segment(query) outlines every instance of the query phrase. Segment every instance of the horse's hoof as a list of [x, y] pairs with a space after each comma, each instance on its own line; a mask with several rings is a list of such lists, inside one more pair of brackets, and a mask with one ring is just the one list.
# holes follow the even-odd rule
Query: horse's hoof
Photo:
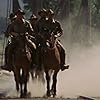
[[19, 87], [17, 85], [16, 88], [17, 92], [19, 92]]
[[56, 96], [56, 94], [53, 94], [53, 98], [57, 97]]
[[43, 98], [49, 98], [50, 96], [49, 97], [46, 93], [44, 96], [43, 94]]
[[45, 94], [44, 93], [43, 98], [47, 98], [47, 95]]
[[23, 93], [25, 92], [21, 93], [20, 98], [27, 98], [28, 97], [28, 93], [26, 92], [27, 93]]
[[25, 98], [24, 94], [22, 94], [21, 93], [20, 98]]
[[25, 95], [28, 97], [31, 97], [31, 92], [29, 92]]
[[46, 96], [47, 94], [47, 97], [49, 97], [51, 96], [50, 92], [47, 92]]
[[56, 92], [54, 92], [51, 88], [50, 93], [53, 97], [53, 98], [56, 97]]

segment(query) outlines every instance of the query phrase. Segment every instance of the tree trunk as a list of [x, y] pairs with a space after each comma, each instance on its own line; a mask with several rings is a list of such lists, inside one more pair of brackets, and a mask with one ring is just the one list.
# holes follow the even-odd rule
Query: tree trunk
[[89, 1], [87, 0], [82, 0], [81, 5], [82, 6], [81, 10], [82, 8], [81, 12], [81, 16], [79, 16], [83, 19], [81, 21], [83, 22], [81, 22], [83, 26], [82, 29], [82, 34], [81, 35], [83, 40], [81, 41], [86, 42], [86, 44], [91, 42], [91, 36], [90, 38], [91, 34], [90, 31], [91, 33], [90, 29], [91, 25], [90, 27], [90, 20], [91, 16], [90, 18], [90, 12]]
[[20, 6], [18, 0], [13, 0], [13, 12], [15, 13], [17, 9], [20, 9]]
[[81, 3], [79, 12], [76, 18], [75, 19], [75, 23], [74, 28], [72, 34], [74, 39], [71, 40], [76, 40], [73, 42], [77, 41], [75, 42], [81, 43], [85, 45], [88, 45], [90, 43], [91, 39], [90, 35], [91, 37], [90, 28], [90, 12], [89, 1], [87, 0], [81, 0]]
[[37, 14], [37, 13], [42, 7], [41, 3], [42, 1], [42, 0], [31, 0], [32, 2], [32, 6], [33, 4], [32, 8], [32, 12], [36, 14]]
[[70, 9], [70, 0], [60, 0], [60, 6], [59, 4], [61, 11], [59, 18], [60, 16], [60, 19], [65, 19], [69, 17]]

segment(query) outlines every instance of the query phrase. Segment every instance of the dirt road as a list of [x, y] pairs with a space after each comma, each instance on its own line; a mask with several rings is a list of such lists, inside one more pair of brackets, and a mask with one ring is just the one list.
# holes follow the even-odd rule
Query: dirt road
[[[0, 73], [0, 96], [1, 100], [15, 100], [13, 99], [18, 100], [24, 100], [24, 99], [17, 98], [19, 97], [19, 95], [16, 91], [15, 93], [15, 88], [13, 73], [11, 73], [1, 70]], [[100, 100], [99, 98], [96, 99], [91, 97], [79, 96], [74, 98], [72, 97], [68, 97], [70, 98], [66, 97], [64, 99], [63, 95], [62, 97], [60, 96], [59, 96], [56, 98], [49, 98], [43, 97], [43, 96], [45, 92], [44, 93], [45, 90], [43, 85], [41, 89], [41, 84], [38, 84], [37, 87], [36, 85], [32, 86], [31, 85], [33, 85], [32, 81], [31, 84], [29, 84], [30, 86], [30, 90], [33, 86], [33, 90], [32, 88], [33, 91], [30, 92], [32, 92], [25, 100]], [[33, 92], [34, 95], [32, 95]], [[36, 89], [34, 88], [36, 87]]]

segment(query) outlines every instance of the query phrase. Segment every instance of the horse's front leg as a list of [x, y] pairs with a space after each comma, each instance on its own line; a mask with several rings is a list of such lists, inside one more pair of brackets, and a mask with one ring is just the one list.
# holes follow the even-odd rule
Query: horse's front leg
[[48, 71], [44, 72], [46, 73], [46, 77], [47, 85], [47, 96], [50, 97], [51, 96], [50, 93], [50, 77]]
[[20, 96], [22, 99], [23, 95], [23, 87], [22, 76], [20, 76]]
[[30, 74], [33, 81], [34, 79], [34, 72], [32, 71], [30, 71]]
[[27, 80], [24, 84], [24, 95], [27, 95]]
[[24, 79], [24, 78], [23, 74], [24, 76], [23, 72], [24, 73], [22, 69], [20, 69], [19, 73], [20, 71], [20, 76], [19, 74], [20, 78], [19, 76], [20, 82], [20, 97], [23, 98], [24, 97], [23, 90], [23, 85], [24, 81], [23, 83]]
[[29, 79], [29, 74], [28, 72], [25, 76], [24, 87], [24, 93], [26, 96], [27, 92], [27, 83]]
[[57, 78], [58, 71], [54, 71], [53, 78], [53, 82], [51, 91], [54, 98], [56, 95], [56, 90]]
[[14, 75], [16, 86], [16, 90], [19, 91], [19, 73], [16, 69], [16, 73], [14, 70]]

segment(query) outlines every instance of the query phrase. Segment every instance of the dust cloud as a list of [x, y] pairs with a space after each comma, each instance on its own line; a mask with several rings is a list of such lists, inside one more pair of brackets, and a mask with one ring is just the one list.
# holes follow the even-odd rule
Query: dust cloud
[[[100, 87], [99, 89], [100, 81], [100, 77], [99, 79], [100, 73], [100, 46], [99, 35], [99, 31], [94, 29], [95, 28], [91, 28], [91, 35], [90, 40], [92, 40], [91, 44], [84, 46], [84, 40], [82, 44], [78, 43], [72, 43], [71, 40], [72, 39], [71, 28], [72, 28], [70, 22], [67, 21], [67, 23], [63, 22], [65, 23], [62, 24], [64, 28], [64, 36], [61, 37], [62, 44], [63, 44], [66, 50], [66, 64], [67, 62], [70, 66], [71, 67], [67, 70], [63, 72], [60, 71], [58, 75], [57, 92], [58, 97], [66, 97], [64, 98], [71, 97], [76, 97], [81, 95], [83, 96], [100, 97]], [[35, 83], [30, 82], [29, 87], [29, 88], [32, 92], [32, 95], [35, 96], [43, 96], [45, 94], [46, 90], [46, 83], [45, 85], [41, 85], [43, 84], [37, 82]], [[76, 38], [78, 39], [77, 36]]]
[[[100, 97], [100, 77], [99, 79], [100, 73], [100, 34], [99, 36], [100, 31], [93, 28], [90, 28], [90, 36], [88, 40], [89, 40], [91, 44], [84, 45], [84, 41], [83, 41], [82, 45], [80, 41], [78, 42], [73, 42], [72, 44], [72, 36], [71, 32], [73, 31], [71, 25], [70, 21], [65, 21], [65, 19], [63, 23], [62, 23], [64, 30], [64, 36], [61, 37], [62, 44], [63, 44], [66, 50], [66, 64], [67, 62], [70, 66], [71, 67], [67, 70], [63, 72], [60, 71], [58, 75], [57, 91], [58, 97], [76, 97], [81, 95], [83, 96]], [[81, 37], [83, 36], [78, 36]], [[77, 36], [76, 38], [78, 39]]]
[[[70, 52], [70, 54], [68, 58], [68, 63], [70, 64], [70, 68], [67, 70], [63, 72], [60, 71], [58, 75], [57, 92], [57, 96], [60, 97], [66, 97], [64, 98], [73, 97], [77, 97], [81, 95], [84, 96], [99, 97], [100, 95], [100, 87], [99, 89], [100, 81], [100, 77], [99, 79], [100, 73], [100, 44], [87, 48], [83, 48], [79, 46], [75, 46]], [[29, 83], [29, 89], [31, 92], [32, 96], [38, 97], [42, 97], [45, 94], [46, 90], [46, 83], [44, 86], [41, 82], [40, 84], [37, 80], [35, 83], [31, 81]]]
[[[71, 67], [67, 70], [63, 72], [61, 70], [58, 74], [57, 92], [57, 96], [59, 97], [63, 97], [68, 98], [68, 97], [72, 98], [73, 97], [77, 97], [81, 95], [83, 96], [100, 97], [100, 77], [99, 79], [100, 73], [100, 46], [99, 35], [97, 36], [95, 35], [93, 43], [91, 46], [86, 46], [86, 47], [78, 43], [71, 44], [70, 42], [70, 38], [69, 37], [70, 33], [68, 27], [67, 28], [65, 31], [68, 31], [66, 36], [66, 33], [64, 37], [62, 37], [62, 42], [66, 50], [67, 54], [66, 64], [67, 62], [70, 66]], [[30, 78], [30, 80], [28, 84], [28, 88], [31, 93], [31, 96], [34, 97], [43, 97], [46, 91], [46, 84], [43, 85], [43, 84], [37, 81], [33, 82]], [[15, 86], [12, 86], [14, 89], [11, 90], [13, 96], [13, 93], [16, 94], [12, 91], [15, 91]], [[15, 85], [14, 80], [12, 77], [12, 84]], [[96, 42], [94, 44], [94, 41], [98, 41]], [[93, 34], [94, 34], [93, 30], [92, 33]]]
[[28, 86], [30, 93], [31, 91], [31, 96], [34, 97], [43, 97], [45, 94], [45, 89], [46, 89], [44, 84], [40, 81], [37, 80], [33, 81], [30, 79]]
[[[70, 66], [70, 68], [64, 72], [60, 71], [58, 75], [57, 92], [57, 96], [60, 97], [66, 97], [64, 98], [71, 97], [77, 97], [81, 95], [83, 96], [100, 97], [100, 87], [99, 89], [100, 81], [100, 77], [99, 79], [100, 73], [100, 44], [98, 43], [92, 45], [88, 47], [86, 47], [76, 43], [70, 47], [69, 46], [65, 41], [67, 40], [63, 41], [64, 47], [66, 48], [67, 54], [66, 64], [67, 62]], [[46, 90], [46, 83], [45, 85], [41, 85], [43, 84], [37, 82], [35, 83], [30, 82], [29, 87], [29, 88], [32, 92], [32, 96], [43, 96], [45, 94]]]
[[81, 95], [87, 96], [98, 97], [100, 96], [100, 87], [99, 89], [100, 81], [100, 77], [99, 79], [100, 73], [100, 44], [93, 46], [89, 48], [84, 48], [77, 46], [70, 51], [71, 52], [69, 56], [70, 56], [69, 59], [70, 69], [69, 69], [64, 72], [60, 72], [58, 78], [58, 94], [59, 96], [68, 97], [75, 97]]

